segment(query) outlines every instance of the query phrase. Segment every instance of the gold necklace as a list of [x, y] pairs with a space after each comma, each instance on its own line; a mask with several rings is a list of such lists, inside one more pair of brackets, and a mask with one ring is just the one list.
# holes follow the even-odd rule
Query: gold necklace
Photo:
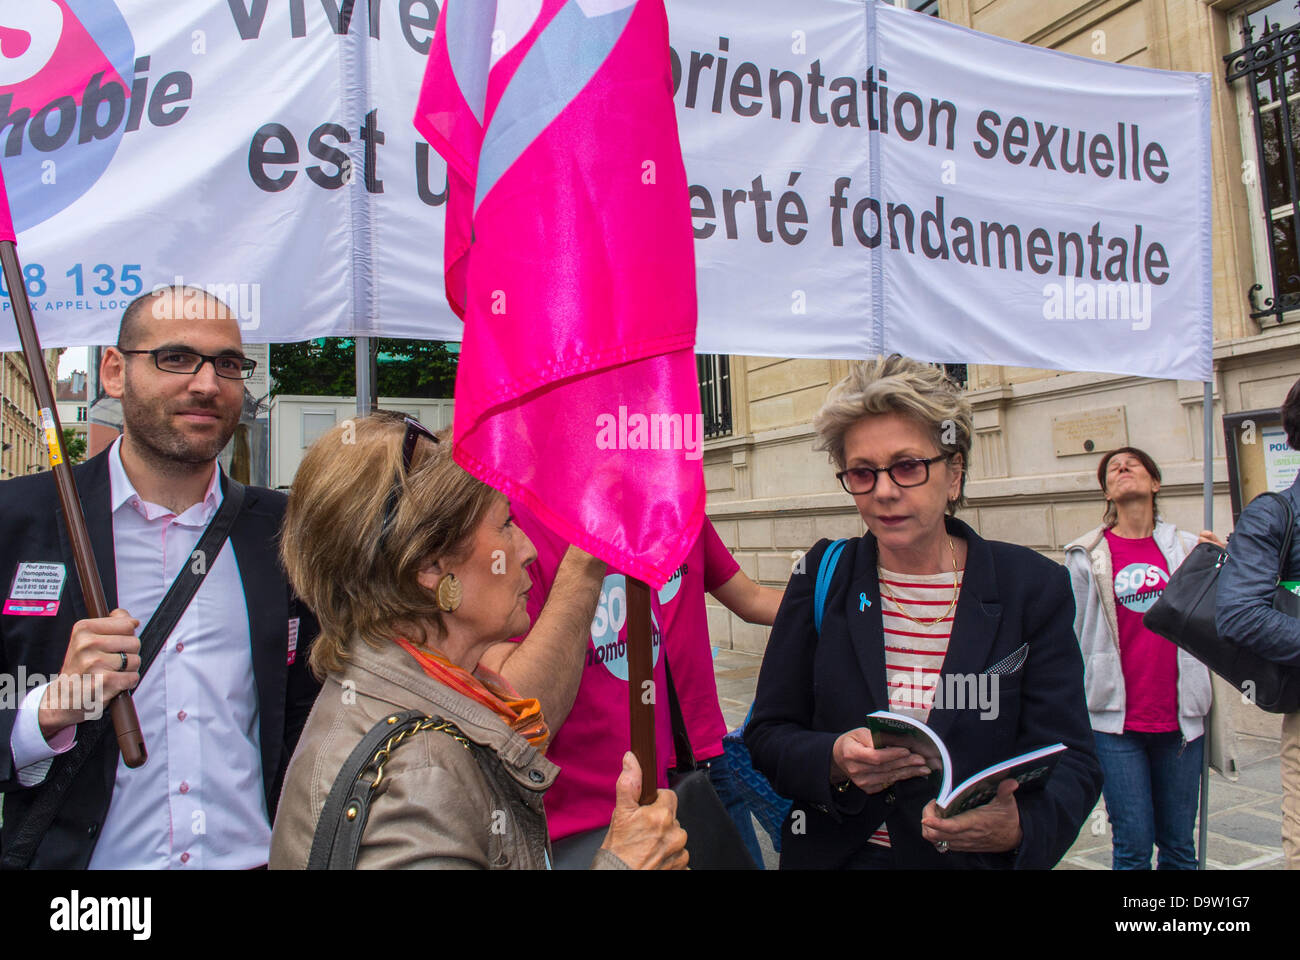
[[940, 617], [933, 620], [921, 620], [914, 617], [904, 609], [900, 600], [887, 590], [884, 580], [879, 577], [879, 564], [878, 567], [878, 579], [881, 595], [892, 601], [902, 614], [914, 623], [923, 626], [931, 626], [941, 623], [953, 610], [958, 599], [959, 587], [957, 564], [955, 553], [955, 547], [951, 537], [948, 537], [953, 566], [954, 579], [953, 588], [953, 597], [948, 607]]

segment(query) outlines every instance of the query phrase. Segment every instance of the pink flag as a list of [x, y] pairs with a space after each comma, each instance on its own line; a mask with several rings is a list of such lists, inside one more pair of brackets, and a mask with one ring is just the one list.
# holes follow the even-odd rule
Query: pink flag
[[16, 237], [7, 195], [2, 168], [0, 168], [0, 241], [15, 241]]
[[627, 573], [660, 587], [682, 562], [698, 534], [706, 503], [701, 466], [703, 428], [694, 357], [696, 296], [689, 200], [671, 93], [667, 22], [662, 0], [446, 0], [441, 13], [414, 122], [449, 165], [445, 266], [448, 301], [466, 323], [456, 388], [455, 457], [467, 470], [531, 508], [555, 532]]

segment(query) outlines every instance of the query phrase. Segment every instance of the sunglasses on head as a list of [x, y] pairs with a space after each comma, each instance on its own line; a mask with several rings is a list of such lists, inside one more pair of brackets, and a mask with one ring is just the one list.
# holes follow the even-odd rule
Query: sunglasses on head
[[416, 420], [408, 416], [404, 418], [405, 430], [402, 448], [403, 475], [409, 474], [411, 462], [418, 439], [422, 436], [437, 444], [441, 443], [439, 438], [431, 431]]
[[419, 438], [424, 437], [436, 444], [441, 442], [433, 432], [410, 416], [404, 418], [405, 429], [402, 444], [402, 475], [395, 480], [386, 502], [379, 540], [381, 548], [394, 519], [404, 477], [409, 475], [411, 464]]

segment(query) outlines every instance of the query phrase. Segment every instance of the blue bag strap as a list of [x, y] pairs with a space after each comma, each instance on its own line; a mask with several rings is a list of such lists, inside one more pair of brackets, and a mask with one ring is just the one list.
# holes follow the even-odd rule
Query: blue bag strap
[[[814, 621], [816, 629], [819, 634], [827, 594], [837, 566], [839, 558], [847, 542], [847, 539], [839, 539], [830, 544], [822, 557], [815, 586], [814, 601]], [[753, 714], [753, 703], [750, 708], [744, 721], [733, 733], [742, 735], [749, 725]]]
[[847, 541], [846, 539], [839, 539], [830, 544], [821, 559], [815, 586], [814, 601], [814, 623], [819, 636], [826, 598], [841, 554]]

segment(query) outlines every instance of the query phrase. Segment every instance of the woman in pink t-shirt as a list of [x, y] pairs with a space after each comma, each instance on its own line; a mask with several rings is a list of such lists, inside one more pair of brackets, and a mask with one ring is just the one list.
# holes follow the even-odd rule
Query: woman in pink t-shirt
[[[1197, 542], [1197, 537], [1160, 519], [1155, 507], [1162, 474], [1151, 456], [1136, 448], [1125, 447], [1105, 453], [1098, 467], [1098, 479], [1107, 503], [1103, 524], [1065, 547], [1076, 601], [1075, 630], [1085, 662], [1085, 685], [1089, 712], [1104, 777], [1103, 792], [1113, 831], [1113, 869], [1150, 869], [1153, 844], [1159, 849], [1158, 869], [1195, 869], [1197, 865], [1193, 838], [1204, 747], [1204, 719], [1211, 706], [1211, 683], [1207, 667], [1142, 625], [1143, 614], [1157, 601], [1172, 574]], [[1200, 538], [1223, 544], [1208, 530]]]

